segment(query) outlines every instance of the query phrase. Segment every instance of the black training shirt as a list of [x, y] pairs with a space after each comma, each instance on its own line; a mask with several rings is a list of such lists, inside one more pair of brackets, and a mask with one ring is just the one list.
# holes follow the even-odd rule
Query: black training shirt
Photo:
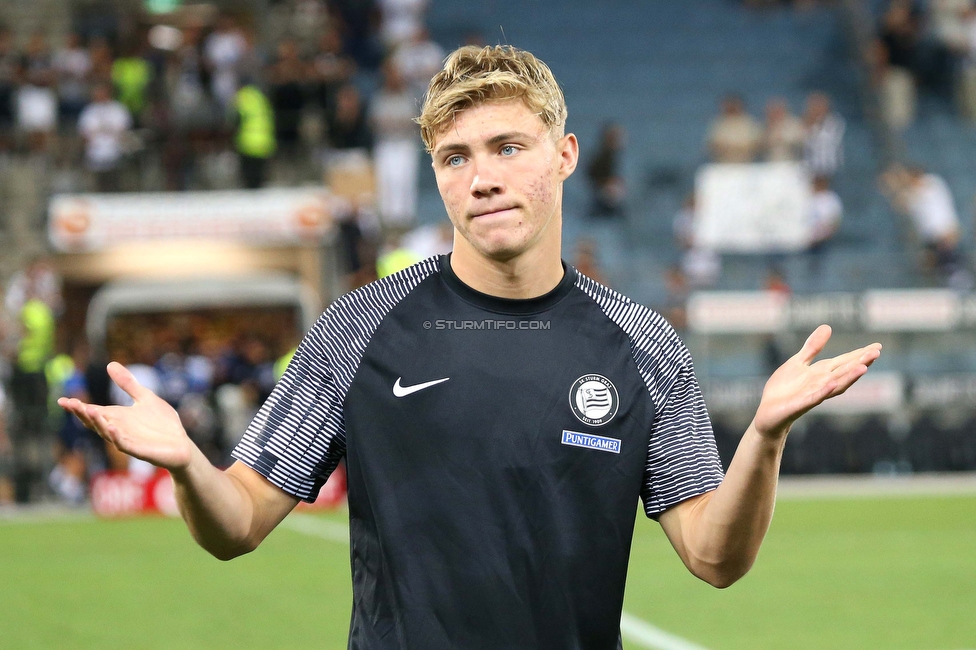
[[546, 295], [522, 301], [491, 297], [465, 286], [450, 269], [450, 255], [425, 261], [338, 298], [307, 334], [277, 387], [254, 419], [233, 455], [289, 494], [311, 501], [343, 456], [347, 462], [353, 596], [349, 648], [361, 650], [517, 649], [616, 649], [637, 498], [650, 518], [686, 499], [716, 488], [723, 476], [707, 413], [686, 346], [661, 316], [567, 267], [561, 283]]

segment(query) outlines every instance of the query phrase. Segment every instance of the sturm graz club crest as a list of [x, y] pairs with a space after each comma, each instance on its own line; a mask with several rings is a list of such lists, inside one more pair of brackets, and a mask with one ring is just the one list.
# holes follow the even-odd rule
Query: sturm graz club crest
[[585, 424], [592, 426], [601, 426], [610, 421], [617, 413], [619, 402], [617, 391], [611, 381], [602, 375], [594, 374], [587, 374], [576, 380], [570, 389], [569, 398], [572, 411], [579, 420]]

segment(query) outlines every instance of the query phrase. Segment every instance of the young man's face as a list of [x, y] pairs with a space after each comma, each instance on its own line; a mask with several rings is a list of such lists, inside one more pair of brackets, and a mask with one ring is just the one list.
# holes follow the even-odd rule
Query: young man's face
[[578, 156], [578, 144], [572, 133], [556, 140], [541, 119], [519, 99], [478, 105], [459, 113], [453, 122], [437, 136], [432, 153], [432, 162], [439, 190], [449, 216], [457, 231], [478, 254], [499, 261], [508, 261], [544, 241], [554, 243], [558, 252], [562, 191], [562, 183], [575, 169]]

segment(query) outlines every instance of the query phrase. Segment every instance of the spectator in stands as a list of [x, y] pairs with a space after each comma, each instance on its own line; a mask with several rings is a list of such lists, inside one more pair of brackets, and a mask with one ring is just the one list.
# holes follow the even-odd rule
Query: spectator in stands
[[297, 43], [293, 40], [286, 38], [279, 43], [277, 50], [277, 59], [268, 71], [270, 86], [268, 93], [274, 115], [275, 133], [280, 153], [292, 164], [297, 159], [300, 143], [300, 129], [305, 100], [304, 84], [309, 77], [308, 65], [301, 59]]
[[384, 225], [405, 228], [411, 226], [416, 214], [418, 172], [420, 152], [419, 130], [413, 119], [417, 113], [417, 106], [413, 95], [409, 90], [396, 65], [389, 59], [383, 67], [383, 86], [374, 96], [369, 106], [369, 119], [374, 135], [373, 157], [377, 183], [379, 216]]
[[424, 20], [429, 0], [378, 0], [381, 15], [380, 36], [386, 47], [392, 50], [401, 44], [414, 38], [418, 32], [424, 29]]
[[962, 26], [964, 39], [957, 51], [961, 53], [962, 59], [959, 69], [959, 78], [957, 86], [957, 95], [960, 109], [964, 117], [976, 123], [976, 6], [970, 5], [963, 15]]
[[377, 42], [375, 31], [377, 4], [376, 0], [356, 0], [352, 2], [344, 1], [330, 3], [331, 14], [330, 19], [335, 22], [343, 35], [345, 45], [344, 50], [361, 66], [370, 70], [375, 69], [382, 59], [382, 45]]
[[823, 93], [818, 92], [808, 95], [804, 120], [805, 134], [804, 149], [804, 162], [811, 175], [832, 178], [843, 164], [843, 140], [845, 125], [844, 119], [832, 111], [829, 97]]
[[235, 95], [235, 104], [237, 126], [235, 142], [239, 158], [241, 179], [244, 187], [248, 189], [257, 189], [263, 187], [266, 181], [268, 160], [273, 156], [277, 148], [275, 128], [275, 117], [269, 99], [258, 86], [245, 79], [245, 84]]
[[112, 79], [113, 54], [111, 46], [105, 37], [97, 36], [90, 39], [88, 48], [89, 58], [91, 66], [90, 76], [92, 84], [102, 82], [111, 83]]
[[763, 155], [764, 159], [771, 162], [792, 161], [802, 160], [804, 139], [805, 134], [802, 122], [791, 113], [785, 99], [781, 97], [775, 97], [768, 101], [766, 107], [766, 121], [763, 136]]
[[720, 115], [714, 120], [709, 130], [708, 145], [712, 160], [721, 163], [752, 163], [758, 155], [762, 139], [762, 130], [753, 118], [746, 112], [743, 100], [738, 94], [728, 94], [721, 101]]
[[57, 117], [57, 100], [54, 88], [56, 77], [52, 62], [52, 58], [45, 35], [41, 33], [35, 33], [29, 38], [20, 66], [20, 85], [17, 92], [16, 111], [18, 129], [26, 136], [28, 146], [31, 152], [38, 153], [46, 151], [50, 138], [56, 127]]
[[887, 49], [889, 62], [892, 67], [898, 68], [910, 74], [915, 67], [920, 33], [920, 18], [915, 11], [911, 0], [892, 0], [882, 18], [878, 36]]
[[590, 182], [592, 198], [590, 213], [594, 218], [614, 218], [623, 217], [626, 197], [626, 186], [620, 170], [620, 159], [625, 136], [623, 127], [615, 123], [609, 123], [603, 126], [600, 144], [594, 158], [587, 168], [587, 175]]
[[338, 150], [361, 149], [368, 149], [372, 147], [372, 136], [359, 91], [353, 84], [347, 84], [340, 88], [337, 94], [336, 109], [332, 118], [328, 123], [328, 139], [330, 147]]
[[215, 30], [205, 39], [203, 47], [205, 65], [210, 73], [211, 93], [219, 105], [222, 111], [226, 112], [231, 105], [235, 94], [239, 86], [239, 75], [249, 48], [247, 40], [237, 25], [233, 17], [227, 14], [222, 14], [217, 18]]
[[147, 92], [152, 79], [152, 69], [145, 57], [145, 46], [141, 41], [133, 40], [124, 47], [122, 56], [115, 59], [112, 65], [112, 79], [118, 101], [130, 112], [133, 124], [141, 124], [142, 115], [147, 103]]
[[719, 280], [721, 273], [721, 256], [714, 250], [696, 241], [695, 224], [697, 218], [696, 209], [697, 202], [693, 192], [685, 200], [681, 208], [675, 216], [673, 222], [673, 232], [678, 248], [683, 251], [679, 267], [682, 275], [682, 284], [696, 288], [705, 288], [713, 285]]
[[45, 303], [56, 317], [63, 312], [62, 279], [49, 260], [44, 257], [35, 257], [21, 270], [16, 271], [8, 280], [3, 306], [10, 315], [19, 313], [28, 300], [28, 295], [32, 295]]
[[314, 95], [327, 122], [334, 113], [338, 91], [344, 85], [349, 82], [356, 70], [356, 63], [342, 51], [341, 33], [333, 26], [324, 30], [319, 37], [316, 50], [311, 63], [311, 74], [315, 88]]
[[59, 115], [62, 125], [75, 125], [82, 110], [89, 100], [91, 64], [89, 52], [82, 44], [81, 35], [73, 32], [67, 35], [64, 45], [55, 52], [53, 63], [57, 78], [57, 88], [59, 104]]
[[430, 39], [429, 33], [425, 27], [416, 31], [413, 37], [405, 41], [398, 46], [393, 57], [393, 61], [412, 93], [418, 100], [423, 97], [430, 80], [441, 68], [446, 53], [440, 45]]
[[819, 273], [822, 258], [828, 243], [835, 235], [839, 227], [843, 211], [842, 202], [836, 192], [831, 189], [829, 179], [823, 176], [818, 176], [813, 179], [809, 210], [810, 222], [810, 240], [807, 251], [810, 256], [810, 273]]
[[892, 0], [882, 19], [879, 34], [880, 47], [876, 47], [878, 71], [876, 77], [880, 83], [882, 110], [885, 121], [892, 128], [900, 131], [907, 127], [914, 119], [916, 99], [916, 82], [914, 72], [917, 66], [918, 46], [920, 35], [919, 17], [914, 10], [911, 0]]
[[19, 57], [15, 49], [13, 35], [11, 31], [4, 27], [0, 26], [0, 154], [12, 148], [13, 141], [12, 134], [15, 121], [14, 105], [20, 65]]
[[959, 220], [950, 189], [943, 178], [933, 173], [929, 173], [919, 166], [912, 166], [906, 169], [894, 167], [883, 175], [883, 188], [887, 190], [895, 207], [910, 216], [920, 239], [924, 250], [922, 265], [924, 269], [934, 271], [949, 281], [950, 285], [962, 288], [969, 283], [968, 274], [963, 267], [959, 250], [960, 230]]
[[96, 192], [115, 192], [121, 190], [121, 169], [125, 148], [125, 140], [132, 128], [132, 117], [128, 110], [119, 102], [112, 99], [111, 87], [104, 82], [96, 85], [92, 93], [92, 102], [86, 106], [79, 117], [78, 128], [80, 135], [85, 139], [85, 158], [86, 166], [93, 176]]

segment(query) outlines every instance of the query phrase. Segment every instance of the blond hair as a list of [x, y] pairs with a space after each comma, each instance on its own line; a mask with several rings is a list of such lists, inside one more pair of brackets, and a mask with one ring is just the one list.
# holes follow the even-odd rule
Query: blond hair
[[424, 99], [421, 115], [416, 119], [427, 151], [432, 151], [435, 138], [459, 112], [487, 102], [518, 99], [541, 118], [548, 129], [561, 137], [567, 117], [567, 110], [564, 95], [548, 66], [529, 52], [507, 45], [486, 46], [488, 47], [463, 46], [451, 53], [445, 61], [444, 68], [432, 78]]

